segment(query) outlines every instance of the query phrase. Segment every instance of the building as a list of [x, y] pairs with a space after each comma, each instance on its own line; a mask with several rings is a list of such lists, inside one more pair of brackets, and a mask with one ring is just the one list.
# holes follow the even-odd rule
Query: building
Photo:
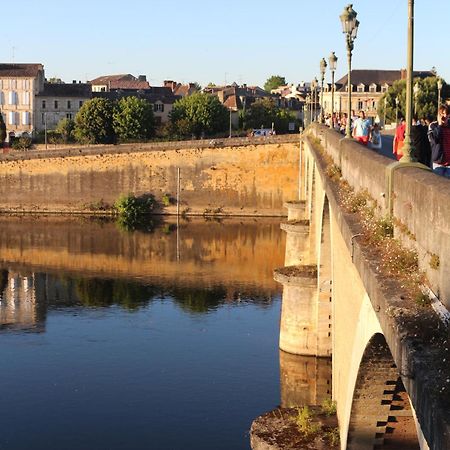
[[150, 87], [147, 89], [131, 90], [133, 89], [123, 90], [119, 89], [107, 91], [100, 91], [92, 92], [92, 96], [94, 97], [106, 98], [112, 100], [119, 100], [124, 97], [133, 96], [146, 100], [153, 105], [154, 116], [156, 125], [160, 125], [169, 122], [170, 118], [170, 112], [172, 111], [173, 105], [179, 97], [175, 96], [169, 87]]
[[130, 74], [120, 74], [118, 75], [107, 75], [101, 76], [95, 79], [88, 82], [92, 87], [92, 92], [109, 92], [119, 90], [132, 90], [130, 91], [150, 89], [150, 86], [145, 75], [139, 75], [138, 78]]
[[176, 82], [172, 80], [164, 80], [164, 87], [169, 88], [175, 96], [180, 97], [184, 97], [189, 96], [195, 93], [195, 92], [199, 92], [199, 85], [196, 83], [181, 84]]
[[[352, 99], [351, 110], [357, 111], [361, 110], [365, 111], [366, 116], [374, 118], [377, 116], [378, 103], [380, 99], [394, 82], [402, 79], [406, 79], [406, 70], [351, 70], [351, 85]], [[340, 113], [348, 112], [348, 74], [335, 82], [334, 105], [333, 111]], [[331, 84], [324, 85], [323, 100], [323, 107], [326, 114], [331, 113]], [[424, 78], [432, 76], [436, 73], [429, 71], [419, 71], [414, 73], [414, 77]]]
[[0, 65], [0, 110], [6, 125], [8, 139], [15, 136], [27, 135], [31, 136], [35, 129], [36, 115], [36, 101], [35, 96], [43, 90], [45, 77], [44, 72], [44, 68], [42, 64], [21, 64], [5, 63]]
[[36, 98], [35, 131], [42, 131], [46, 129], [55, 129], [58, 123], [65, 118], [73, 120], [84, 102], [92, 98], [91, 84], [81, 83], [74, 83], [44, 83], [42, 91], [36, 94]]

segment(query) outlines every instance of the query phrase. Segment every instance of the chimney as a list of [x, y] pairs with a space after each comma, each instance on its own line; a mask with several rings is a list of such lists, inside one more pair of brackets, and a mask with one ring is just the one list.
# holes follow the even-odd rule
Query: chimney
[[176, 87], [177, 87], [177, 83], [172, 80], [165, 80], [164, 83], [164, 87], [170, 88], [173, 91], [171, 92], [175, 91]]
[[407, 70], [405, 69], [401, 69], [400, 74], [400, 79], [402, 80], [406, 80], [407, 76]]
[[148, 80], [146, 80], [146, 75], [139, 75], [138, 77], [138, 81], [144, 82]]

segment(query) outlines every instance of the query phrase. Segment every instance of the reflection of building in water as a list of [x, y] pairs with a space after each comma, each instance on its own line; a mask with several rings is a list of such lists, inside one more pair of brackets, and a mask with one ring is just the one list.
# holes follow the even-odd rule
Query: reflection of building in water
[[38, 300], [39, 294], [37, 291], [44, 286], [40, 281], [40, 277], [34, 274], [23, 275], [14, 272], [3, 270], [1, 273], [0, 296], [0, 329], [20, 329], [29, 328], [36, 331], [43, 331], [45, 316], [45, 310]]
[[331, 398], [331, 389], [332, 367], [331, 358], [320, 358], [312, 356], [305, 356], [295, 355], [280, 351], [280, 373], [281, 395], [281, 406], [286, 408], [298, 406], [311, 405], [321, 405], [325, 399]]

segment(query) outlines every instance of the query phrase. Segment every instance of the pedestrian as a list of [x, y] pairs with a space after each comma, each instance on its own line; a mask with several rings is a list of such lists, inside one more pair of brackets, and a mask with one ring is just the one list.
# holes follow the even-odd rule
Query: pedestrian
[[379, 124], [375, 123], [373, 126], [370, 136], [370, 148], [375, 149], [373, 150], [378, 150], [382, 148], [382, 142]]
[[364, 145], [368, 145], [369, 140], [370, 136], [370, 131], [371, 129], [369, 120], [365, 118], [365, 113], [362, 109], [359, 113], [359, 117], [354, 121], [353, 132], [353, 136], [356, 140]]
[[450, 134], [449, 113], [449, 109], [448, 105], [441, 105], [438, 110], [438, 120], [430, 124], [428, 132], [428, 136], [431, 148], [431, 156], [433, 172], [440, 175], [450, 178]]
[[403, 155], [403, 150], [402, 150], [404, 142], [405, 136], [406, 126], [406, 122], [404, 118], [401, 118], [399, 123], [396, 129], [393, 142], [393, 153], [396, 157], [397, 160], [400, 160]]
[[411, 129], [411, 143], [414, 150], [414, 156], [417, 161], [427, 166], [427, 167], [431, 167], [431, 149], [429, 140], [427, 134], [428, 130], [428, 126], [424, 125], [416, 116], [413, 121], [413, 125]]

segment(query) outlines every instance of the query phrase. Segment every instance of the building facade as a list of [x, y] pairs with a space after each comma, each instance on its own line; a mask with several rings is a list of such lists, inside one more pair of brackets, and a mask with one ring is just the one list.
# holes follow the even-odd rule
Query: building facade
[[46, 129], [51, 130], [56, 128], [59, 122], [63, 119], [69, 119], [74, 120], [77, 113], [84, 103], [92, 97], [91, 85], [87, 84], [73, 82], [75, 83], [44, 83], [42, 91], [36, 94], [35, 132], [43, 131]]
[[35, 130], [36, 116], [36, 95], [43, 90], [45, 77], [44, 72], [44, 68], [42, 64], [0, 64], [0, 110], [6, 126], [7, 134], [7, 140], [13, 137], [24, 135], [31, 136]]

